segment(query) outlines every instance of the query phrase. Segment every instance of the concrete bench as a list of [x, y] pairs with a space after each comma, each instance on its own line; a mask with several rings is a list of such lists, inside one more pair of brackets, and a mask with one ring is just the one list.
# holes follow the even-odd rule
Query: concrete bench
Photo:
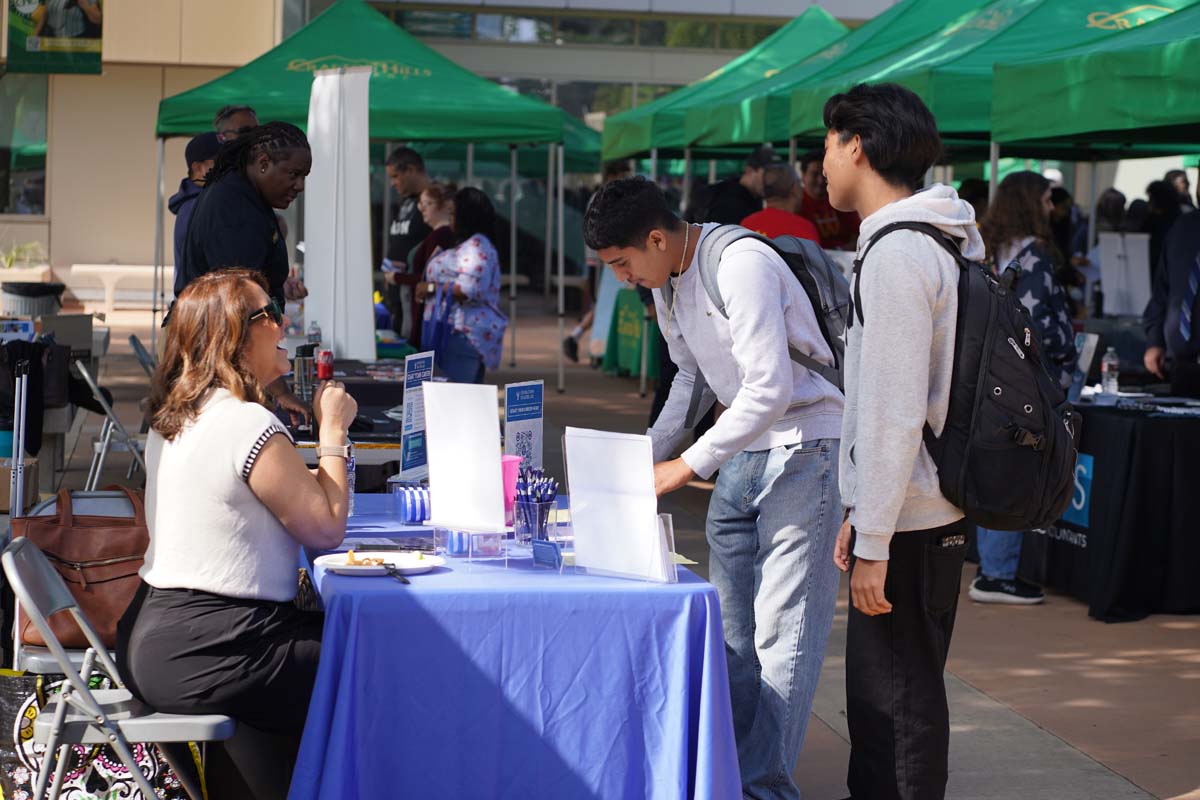
[[[146, 265], [94, 264], [74, 264], [71, 268], [70, 276], [67, 281], [68, 286], [77, 296], [80, 283], [76, 278], [82, 278], [84, 286], [97, 282], [104, 288], [103, 311], [110, 315], [116, 307], [116, 293], [119, 286], [126, 289], [134, 289], [147, 293], [151, 302], [154, 286], [154, 267]], [[163, 271], [164, 280], [170, 280], [171, 272], [169, 268]]]

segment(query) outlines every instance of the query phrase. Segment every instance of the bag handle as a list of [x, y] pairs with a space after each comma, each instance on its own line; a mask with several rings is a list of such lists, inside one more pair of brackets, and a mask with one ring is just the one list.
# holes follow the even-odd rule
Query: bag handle
[[111, 485], [104, 490], [109, 491], [115, 491], [119, 490], [125, 494], [134, 510], [134, 515], [133, 520], [135, 526], [147, 527], [145, 514], [144, 501], [136, 491], [124, 486], [116, 485]]
[[63, 488], [57, 493], [57, 508], [59, 523], [67, 528], [73, 526], [73, 515], [71, 494], [69, 489]]

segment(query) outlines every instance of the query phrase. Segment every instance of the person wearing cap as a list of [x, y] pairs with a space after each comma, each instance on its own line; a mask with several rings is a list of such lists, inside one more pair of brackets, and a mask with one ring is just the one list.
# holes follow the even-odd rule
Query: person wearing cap
[[712, 186], [705, 219], [699, 221], [726, 224], [740, 224], [743, 219], [763, 208], [763, 176], [764, 168], [779, 161], [774, 149], [767, 144], [755, 150], [747, 159], [743, 173], [740, 177], [726, 179]]
[[178, 266], [182, 261], [182, 254], [189, 222], [197, 200], [204, 186], [206, 176], [213, 165], [220, 146], [217, 132], [206, 132], [190, 140], [185, 149], [187, 176], [181, 180], [179, 191], [168, 200], [168, 208], [176, 217], [174, 236], [174, 263]]
[[794, 169], [786, 163], [769, 164], [763, 171], [764, 208], [740, 221], [742, 226], [773, 239], [779, 236], [788, 235], [819, 242], [820, 238], [816, 227], [812, 222], [796, 213], [800, 203], [802, 191], [799, 180]]

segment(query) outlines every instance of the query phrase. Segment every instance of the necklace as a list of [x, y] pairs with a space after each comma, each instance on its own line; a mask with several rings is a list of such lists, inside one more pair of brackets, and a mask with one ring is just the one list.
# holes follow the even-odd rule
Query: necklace
[[[668, 312], [666, 331], [668, 338], [670, 334], [670, 327], [673, 316], [673, 311], [678, 295], [678, 277], [673, 281], [669, 275], [668, 280], [672, 282], [672, 294], [671, 303]], [[683, 251], [682, 250], [679, 269], [677, 274], [681, 276], [684, 269], [684, 263], [687, 253], [691, 224], [685, 224], [685, 239]]]

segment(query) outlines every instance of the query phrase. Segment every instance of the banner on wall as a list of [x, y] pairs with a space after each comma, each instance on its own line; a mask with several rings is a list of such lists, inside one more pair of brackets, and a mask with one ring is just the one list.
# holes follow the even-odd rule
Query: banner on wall
[[17, 73], [58, 73], [97, 74], [101, 72], [103, 0], [8, 0], [8, 44], [7, 71]]

